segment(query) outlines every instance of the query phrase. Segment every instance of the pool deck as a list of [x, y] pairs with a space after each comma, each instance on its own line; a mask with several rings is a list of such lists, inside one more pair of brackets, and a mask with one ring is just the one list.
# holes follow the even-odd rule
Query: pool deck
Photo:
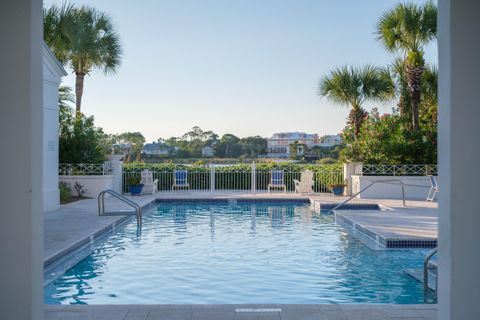
[[[436, 319], [436, 305], [405, 305], [370, 304], [366, 305], [107, 305], [69, 306], [45, 305], [45, 320], [59, 319], [66, 320], [142, 320], [165, 319], [225, 319], [271, 319], [368, 320], [397, 320], [404, 319], [431, 320]], [[116, 227], [132, 218], [128, 216], [97, 216], [97, 199], [87, 199], [61, 206], [59, 210], [44, 213], [44, 265], [49, 265], [68, 252], [74, 251], [78, 247], [91, 245], [94, 239], [108, 231], [114, 231]], [[412, 237], [437, 238], [437, 204], [420, 201], [407, 201], [407, 207], [403, 208], [400, 200], [380, 199], [354, 199], [351, 203], [379, 204], [390, 208], [394, 211], [349, 210], [339, 211], [337, 214], [382, 236], [391, 238]], [[214, 198], [218, 199], [233, 198], [251, 199], [262, 198], [310, 199], [314, 204], [333, 204], [341, 202], [347, 198], [328, 195], [303, 196], [292, 194], [273, 193], [269, 194], [254, 194], [230, 192], [193, 192], [183, 191], [136, 197], [128, 197], [144, 207], [150, 205], [157, 199], [201, 199]], [[106, 198], [106, 209], [114, 211], [131, 209], [115, 198]], [[257, 309], [270, 309], [272, 308], [281, 310], [261, 312]]]
[[393, 305], [389, 304], [381, 305], [297, 305], [273, 304], [271, 305], [86, 305], [75, 305], [65, 306], [45, 305], [45, 320], [182, 320], [261, 320], [374, 320], [436, 320], [436, 305]]

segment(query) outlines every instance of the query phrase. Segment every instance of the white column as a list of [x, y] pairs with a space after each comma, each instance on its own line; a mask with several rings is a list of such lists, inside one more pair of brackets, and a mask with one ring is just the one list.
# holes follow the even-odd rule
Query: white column
[[344, 195], [347, 196], [351, 196], [352, 194], [352, 180], [351, 176], [356, 174], [355, 173], [356, 167], [362, 165], [362, 163], [356, 162], [353, 162], [349, 163], [344, 163], [343, 165], [344, 181], [345, 181], [347, 185], [344, 191]]
[[121, 194], [123, 193], [123, 162], [118, 160], [110, 160], [112, 169], [112, 175], [114, 175], [114, 183], [113, 190], [118, 193]]
[[0, 7], [0, 38], [2, 43], [0, 53], [0, 132], [2, 152], [0, 159], [0, 175], [2, 182], [0, 197], [0, 306], [0, 319], [30, 320], [43, 318], [43, 294], [42, 277], [43, 273], [42, 234], [43, 229], [42, 210], [42, 38], [42, 0], [3, 0]]
[[477, 167], [480, 156], [480, 43], [479, 39], [480, 29], [480, 2], [470, 0], [439, 0], [439, 175], [440, 186], [439, 199], [440, 216], [439, 225], [439, 256], [440, 260], [439, 273], [439, 303], [438, 318], [442, 320], [480, 319], [480, 278], [478, 274], [480, 267], [479, 231], [480, 225], [479, 185], [480, 181], [480, 172]]

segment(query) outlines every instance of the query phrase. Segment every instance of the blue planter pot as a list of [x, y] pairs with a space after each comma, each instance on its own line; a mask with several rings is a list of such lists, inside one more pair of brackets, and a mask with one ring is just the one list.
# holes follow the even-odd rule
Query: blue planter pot
[[339, 196], [343, 195], [345, 186], [335, 186], [333, 187], [332, 188], [332, 192], [335, 196]]
[[143, 189], [143, 184], [139, 184], [141, 185], [131, 185], [130, 188], [130, 192], [132, 196], [135, 195], [141, 195], [142, 187]]

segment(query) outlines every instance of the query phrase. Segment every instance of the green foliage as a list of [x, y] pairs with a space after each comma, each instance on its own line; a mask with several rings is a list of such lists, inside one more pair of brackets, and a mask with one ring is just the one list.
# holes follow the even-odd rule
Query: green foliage
[[139, 176], [133, 176], [128, 179], [128, 184], [131, 186], [136, 186], [141, 184], [141, 177]]
[[119, 143], [130, 144], [133, 154], [130, 155], [130, 158], [136, 159], [138, 162], [141, 158], [141, 155], [143, 147], [146, 141], [142, 133], [138, 132], [127, 132], [112, 136], [111, 138], [114, 142], [115, 143]]
[[267, 152], [267, 141], [266, 139], [262, 137], [257, 135], [258, 136], [254, 136], [243, 138], [241, 138], [239, 143], [240, 143], [242, 149], [242, 153], [251, 158], [255, 158], [260, 154], [266, 154]]
[[346, 147], [340, 152], [340, 157], [342, 161], [359, 161], [370, 164], [412, 164], [433, 163], [437, 163], [436, 143], [436, 126], [430, 127], [422, 125], [417, 133], [407, 129], [408, 121], [397, 112], [381, 115], [375, 108], [369, 115], [357, 139], [353, 138], [352, 127], [346, 127], [343, 132], [343, 137], [346, 143]]
[[436, 39], [437, 25], [437, 6], [433, 1], [429, 1], [422, 5], [418, 5], [411, 3], [399, 4], [394, 8], [384, 13], [377, 24], [376, 30], [377, 38], [389, 52], [402, 52], [408, 63], [414, 66], [423, 66], [423, 47], [432, 40]]
[[320, 81], [319, 90], [320, 95], [337, 104], [351, 107], [351, 111], [349, 116], [349, 120], [354, 129], [354, 136], [358, 135], [363, 122], [365, 118], [365, 111], [361, 106], [367, 101], [386, 101], [394, 97], [394, 88], [392, 80], [388, 74], [387, 70], [369, 65], [360, 68], [344, 66], [336, 68], [328, 75], [323, 77]]
[[431, 41], [436, 39], [437, 25], [437, 7], [434, 2], [429, 1], [422, 5], [417, 5], [412, 3], [400, 4], [385, 13], [378, 22], [376, 31], [377, 37], [388, 51], [402, 54], [401, 63], [396, 65], [403, 65], [401, 69], [396, 68], [396, 71], [401, 74], [400, 89], [402, 96], [400, 96], [401, 113], [405, 115], [407, 105], [410, 112], [411, 131], [419, 132], [419, 118], [422, 87], [422, 75], [424, 71], [425, 64], [424, 55], [424, 47]]
[[80, 111], [83, 89], [84, 76], [89, 74], [94, 68], [102, 71], [106, 74], [115, 74], [120, 64], [122, 53], [119, 36], [116, 32], [110, 17], [105, 13], [89, 6], [76, 6], [66, 2], [60, 7], [53, 5], [49, 8], [44, 8], [44, 39], [57, 57], [64, 65], [68, 65], [72, 68], [76, 75], [76, 103], [77, 111]]
[[317, 164], [322, 165], [328, 165], [337, 164], [338, 162], [338, 160], [330, 157], [325, 157], [327, 158], [323, 158], [316, 161]]
[[69, 163], [73, 164], [84, 163], [102, 163], [104, 159], [104, 155], [109, 151], [110, 147], [107, 138], [102, 129], [94, 126], [94, 120], [93, 116], [87, 117], [80, 113], [75, 116], [71, 113], [65, 113], [60, 120], [59, 147], [59, 159], [60, 163]]
[[170, 157], [183, 158], [198, 158], [202, 157], [202, 148], [206, 146], [210, 146], [214, 148], [215, 156], [219, 158], [235, 158], [246, 157], [255, 158], [260, 154], [265, 154], [267, 150], [267, 140], [259, 136], [253, 136], [244, 138], [240, 138], [232, 134], [225, 134], [219, 139], [218, 135], [211, 131], [204, 131], [196, 125], [191, 131], [186, 133], [180, 137], [172, 137], [164, 141], [168, 146], [177, 148], [177, 152]]
[[71, 196], [71, 190], [69, 186], [66, 182], [59, 182], [60, 199], [61, 203], [63, 203], [69, 200]]

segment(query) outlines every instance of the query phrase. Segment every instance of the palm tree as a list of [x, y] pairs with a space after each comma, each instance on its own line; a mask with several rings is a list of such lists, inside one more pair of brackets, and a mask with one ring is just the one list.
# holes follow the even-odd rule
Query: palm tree
[[402, 52], [405, 65], [407, 87], [410, 97], [412, 121], [412, 128], [414, 131], [418, 130], [419, 124], [419, 106], [421, 98], [421, 89], [422, 75], [425, 69], [424, 53], [423, 50], [424, 46], [436, 38], [436, 33], [437, 5], [430, 1], [422, 5], [410, 4], [399, 4], [394, 8], [384, 13], [377, 25], [376, 32], [379, 41], [381, 41], [387, 50], [393, 52]]
[[62, 63], [70, 65], [75, 73], [76, 77], [76, 84], [75, 88], [76, 100], [76, 111], [80, 113], [82, 99], [84, 88], [84, 78], [94, 69], [98, 69], [103, 71], [107, 75], [115, 73], [119, 67], [122, 53], [119, 37], [116, 32], [110, 17], [103, 12], [99, 11], [92, 7], [84, 6], [77, 8], [69, 4], [65, 4], [59, 8], [54, 5], [48, 9], [44, 11], [44, 32], [45, 40]]
[[72, 92], [72, 90], [70, 87], [63, 85], [62, 84], [59, 88], [58, 103], [59, 101], [59, 115], [60, 121], [64, 121], [63, 120], [68, 118], [68, 116], [72, 114], [72, 109], [70, 104], [75, 104], [75, 97]]
[[375, 67], [367, 64], [366, 66], [359, 68], [350, 67], [346, 66], [334, 69], [330, 74], [321, 79], [319, 87], [319, 94], [324, 97], [337, 104], [351, 107], [349, 118], [349, 123], [354, 129], [355, 139], [359, 135], [361, 127], [367, 115], [367, 111], [362, 107], [365, 101], [387, 101], [394, 97], [394, 90], [393, 83], [387, 71], [381, 68]]
[[437, 126], [438, 118], [438, 69], [435, 65], [431, 65], [426, 67], [425, 71], [422, 78], [422, 88], [423, 92], [421, 110], [429, 118], [427, 118], [430, 125]]

